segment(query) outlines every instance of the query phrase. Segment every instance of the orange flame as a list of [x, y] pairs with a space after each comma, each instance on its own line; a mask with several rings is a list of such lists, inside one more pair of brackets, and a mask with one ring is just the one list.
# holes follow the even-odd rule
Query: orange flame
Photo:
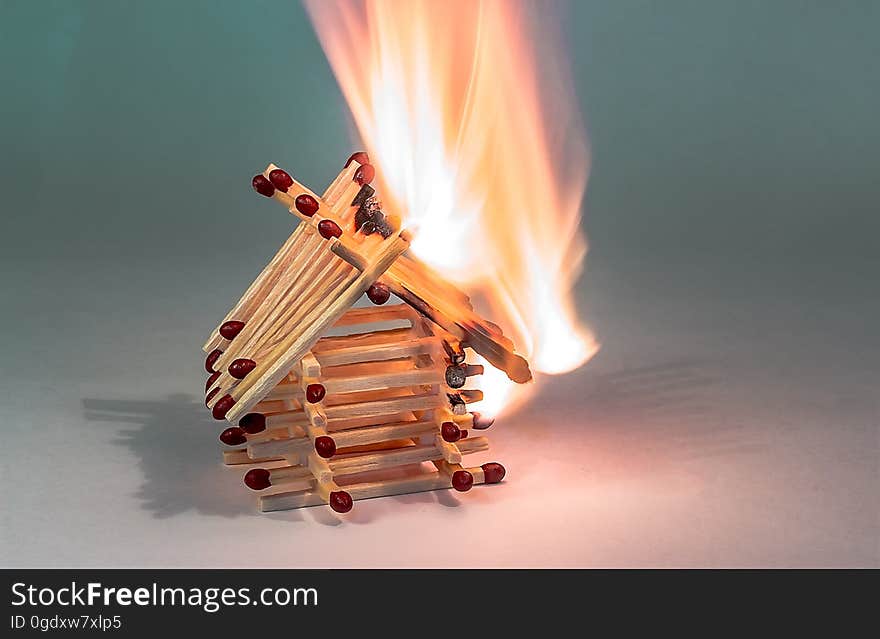
[[[377, 184], [386, 211], [398, 212], [416, 235], [410, 249], [489, 307], [487, 315], [510, 335], [537, 372], [556, 374], [570, 371], [586, 362], [599, 348], [589, 331], [577, 319], [571, 294], [586, 252], [586, 242], [578, 226], [590, 158], [563, 57], [553, 47], [560, 39], [548, 29], [547, 20], [530, 16], [525, 6], [512, 0], [405, 0], [366, 0], [348, 1], [306, 0], [306, 6], [352, 112], [361, 137], [379, 170]], [[514, 386], [503, 374], [487, 366], [482, 383], [486, 398], [478, 410], [491, 415], [519, 404], [529, 390]]]

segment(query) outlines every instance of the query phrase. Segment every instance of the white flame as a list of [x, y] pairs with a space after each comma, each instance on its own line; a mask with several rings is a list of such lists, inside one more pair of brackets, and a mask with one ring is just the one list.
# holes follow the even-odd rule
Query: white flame
[[[542, 4], [541, 14], [530, 15], [525, 5], [513, 0], [382, 1], [376, 0], [344, 1], [310, 0], [306, 3], [320, 39], [352, 111], [359, 132], [378, 169], [377, 185], [388, 208], [401, 214], [415, 235], [411, 250], [486, 304], [489, 316], [511, 336], [538, 372], [557, 374], [569, 371], [585, 363], [599, 348], [591, 334], [577, 319], [571, 294], [586, 252], [586, 242], [578, 226], [589, 161], [586, 142], [563, 57], [556, 48], [560, 39], [542, 19], [551, 7]], [[486, 398], [479, 409], [490, 415], [511, 407], [528, 392], [488, 366], [481, 383]]]

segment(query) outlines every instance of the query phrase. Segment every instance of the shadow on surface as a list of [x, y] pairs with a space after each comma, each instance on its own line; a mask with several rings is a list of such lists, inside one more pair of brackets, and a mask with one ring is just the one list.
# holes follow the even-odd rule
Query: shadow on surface
[[219, 428], [200, 402], [185, 394], [174, 394], [161, 401], [88, 399], [82, 399], [86, 420], [120, 424], [119, 437], [113, 442], [127, 448], [138, 458], [144, 481], [136, 496], [144, 509], [153, 513], [156, 518], [168, 518], [191, 510], [202, 514], [229, 517], [256, 514], [254, 499], [243, 491], [225, 490], [231, 479], [220, 461], [220, 451], [216, 439]]
[[[137, 457], [145, 481], [135, 495], [143, 508], [158, 518], [169, 518], [192, 510], [205, 515], [229, 517], [252, 515], [285, 522], [310, 521], [321, 525], [334, 527], [344, 523], [357, 524], [368, 523], [386, 511], [366, 506], [382, 499], [362, 502], [349, 514], [340, 516], [323, 506], [261, 514], [257, 510], [256, 496], [241, 486], [242, 468], [225, 468], [220, 459], [220, 449], [216, 437], [221, 428], [205, 409], [202, 403], [185, 394], [174, 394], [162, 400], [111, 400], [92, 398], [82, 399], [86, 419], [119, 426], [119, 436], [113, 442], [127, 448]], [[421, 493], [394, 498], [386, 506], [408, 498], [455, 507], [460, 503], [444, 490], [436, 493]]]

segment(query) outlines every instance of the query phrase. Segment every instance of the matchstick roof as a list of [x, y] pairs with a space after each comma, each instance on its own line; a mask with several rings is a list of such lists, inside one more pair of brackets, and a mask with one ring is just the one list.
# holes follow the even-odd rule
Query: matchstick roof
[[327, 330], [372, 286], [384, 287], [507, 374], [515, 382], [523, 383], [532, 379], [527, 361], [515, 352], [514, 345], [497, 326], [476, 314], [465, 294], [406, 251], [409, 245], [409, 235], [395, 219], [385, 218], [377, 208], [369, 182], [375, 173], [364, 153], [352, 155], [345, 167], [321, 197], [303, 186], [273, 164], [253, 179], [255, 191], [280, 202], [303, 220], [203, 346], [210, 353], [206, 367], [214, 371], [216, 392], [208, 401], [214, 413], [232, 421], [244, 415], [276, 386]]

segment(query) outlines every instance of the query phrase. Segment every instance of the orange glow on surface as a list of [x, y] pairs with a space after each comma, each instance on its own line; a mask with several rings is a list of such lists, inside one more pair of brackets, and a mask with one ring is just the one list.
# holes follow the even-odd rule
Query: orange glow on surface
[[[586, 255], [586, 243], [578, 222], [589, 166], [589, 153], [563, 55], [558, 52], [559, 34], [549, 29], [546, 4], [533, 16], [523, 4], [509, 0], [405, 0], [370, 0], [348, 1], [310, 0], [305, 3], [352, 113], [359, 133], [378, 171], [376, 185], [387, 212], [398, 213], [415, 235], [411, 250], [467, 291], [488, 318], [500, 325], [539, 373], [562, 374], [583, 365], [599, 348], [590, 332], [577, 318], [571, 294]], [[519, 405], [535, 385], [517, 386], [489, 366], [481, 382], [486, 399], [474, 408], [493, 415]]]

